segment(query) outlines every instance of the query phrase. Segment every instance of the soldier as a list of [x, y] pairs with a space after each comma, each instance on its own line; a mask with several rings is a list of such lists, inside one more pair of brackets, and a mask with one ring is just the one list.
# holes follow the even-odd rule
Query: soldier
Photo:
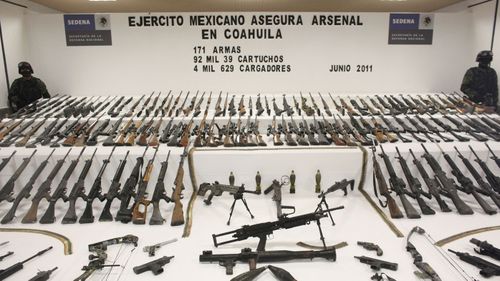
[[498, 100], [498, 81], [496, 72], [490, 65], [494, 54], [490, 51], [481, 51], [476, 58], [476, 62], [480, 63], [475, 67], [469, 68], [464, 76], [461, 89], [468, 97], [472, 101], [479, 104], [496, 108]]
[[27, 62], [22, 61], [18, 65], [18, 72], [23, 76], [13, 81], [10, 88], [8, 97], [10, 106], [14, 112], [40, 98], [50, 98], [48, 91], [44, 82], [38, 78], [32, 76], [33, 72], [31, 65]]

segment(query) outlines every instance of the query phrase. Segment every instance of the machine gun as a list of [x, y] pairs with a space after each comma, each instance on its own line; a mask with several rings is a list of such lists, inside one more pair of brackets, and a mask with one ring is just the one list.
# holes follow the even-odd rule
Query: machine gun
[[211, 251], [203, 251], [199, 258], [199, 262], [216, 262], [221, 266], [225, 267], [227, 275], [232, 275], [234, 266], [236, 265], [236, 261], [244, 262], [249, 264], [250, 270], [254, 270], [257, 262], [270, 263], [280, 261], [287, 261], [301, 259], [323, 258], [329, 260], [336, 261], [336, 252], [334, 248], [316, 251], [258, 251], [252, 252], [250, 248], [243, 248], [239, 254], [215, 254]]
[[221, 196], [223, 192], [227, 192], [232, 195], [234, 199], [232, 205], [230, 209], [230, 215], [226, 225], [229, 225], [234, 210], [235, 204], [237, 200], [241, 200], [253, 220], [254, 217], [249, 208], [243, 196], [244, 193], [259, 194], [261, 193], [257, 191], [253, 191], [245, 190], [244, 185], [239, 186], [219, 184], [217, 181], [213, 183], [215, 184], [202, 183], [198, 191], [198, 195], [203, 196], [205, 195], [207, 191], [211, 191], [209, 195], [204, 201], [206, 205], [210, 205], [211, 201], [214, 196]]
[[55, 223], [55, 206], [58, 200], [61, 199], [65, 202], [67, 202], [68, 198], [66, 195], [68, 181], [77, 165], [82, 154], [85, 149], [86, 148], [82, 148], [78, 156], [75, 160], [71, 161], [70, 165], [65, 172], [58, 186], [48, 200], [49, 204], [44, 215], [41, 218], [39, 223], [43, 224]]
[[443, 190], [442, 194], [450, 198], [456, 207], [459, 213], [463, 215], [470, 215], [474, 213], [472, 209], [458, 196], [456, 187], [452, 179], [448, 178], [437, 161], [427, 150], [423, 144], [421, 144], [425, 152], [422, 157], [425, 159], [434, 172], [435, 175], [441, 184]]
[[420, 218], [420, 214], [418, 212], [411, 204], [408, 200], [406, 195], [412, 194], [406, 189], [406, 185], [402, 179], [398, 177], [394, 169], [388, 156], [384, 151], [382, 146], [380, 146], [382, 153], [378, 155], [383, 159], [390, 176], [389, 183], [392, 191], [393, 189], [399, 197], [406, 213], [407, 217], [413, 219]]
[[442, 153], [445, 159], [451, 168], [451, 172], [457, 179], [461, 186], [457, 186], [456, 188], [461, 191], [468, 194], [472, 194], [478, 203], [487, 214], [492, 215], [498, 212], [493, 208], [478, 194], [477, 190], [479, 190], [473, 183], [471, 179], [465, 176], [455, 163], [454, 159], [451, 159], [450, 155], [441, 150]]
[[413, 162], [416, 166], [428, 189], [430, 194], [435, 198], [442, 212], [451, 212], [451, 210], [448, 206], [445, 201], [441, 199], [440, 192], [441, 186], [439, 181], [435, 178], [431, 178], [426, 171], [422, 164], [416, 157], [411, 149], [409, 151], [413, 158]]
[[103, 163], [96, 177], [90, 190], [85, 199], [86, 203], [85, 209], [82, 215], [79, 220], [80, 224], [88, 223], [92, 223], [94, 221], [93, 208], [92, 206], [95, 199], [101, 200], [101, 202], [105, 199], [101, 192], [102, 192], [102, 177], [108, 165], [114, 151], [113, 149], [107, 159], [103, 160]]
[[[87, 160], [85, 162], [84, 166], [68, 197], [67, 196], [67, 201], [69, 201], [69, 206], [67, 211], [65, 215], [62, 220], [62, 224], [68, 224], [77, 222], [76, 207], [76, 202], [78, 198], [82, 198], [84, 200], [88, 199], [85, 193], [85, 180], [92, 164], [93, 163], [93, 159], [97, 150], [95, 149], [91, 157]], [[115, 147], [111, 150], [114, 151]]]
[[57, 161], [56, 165], [53, 168], [51, 172], [45, 181], [41, 184], [32, 200], [32, 203], [28, 211], [22, 220], [22, 223], [34, 223], [37, 221], [37, 217], [38, 207], [41, 200], [45, 198], [48, 201], [50, 198], [50, 191], [52, 182], [59, 171], [63, 165], [68, 155], [71, 150], [71, 147], [63, 158]]
[[485, 277], [488, 278], [492, 276], [500, 276], [500, 266], [497, 265], [487, 261], [479, 257], [463, 252], [457, 252], [450, 249], [448, 249], [448, 251], [453, 253], [458, 256], [461, 260], [474, 266], [480, 269], [480, 274]]
[[167, 157], [165, 161], [161, 163], [161, 166], [157, 182], [150, 202], [153, 204], [153, 212], [149, 222], [150, 225], [161, 225], [166, 220], [161, 216], [160, 205], [160, 201], [164, 199], [166, 203], [172, 202], [172, 199], [166, 195], [165, 184], [164, 186], [164, 181], [168, 167], [168, 162], [170, 154], [170, 149], [167, 155]]
[[[30, 162], [32, 158], [37, 151], [38, 150], [34, 150], [32, 154], [27, 158], [24, 158], [22, 163], [21, 163], [14, 173], [5, 184], [0, 191], [0, 202], [5, 201], [12, 202], [14, 201], [13, 194], [14, 189], [16, 180], [19, 178]], [[12, 157], [13, 153], [11, 156]]]
[[469, 160], [469, 159], [465, 158], [462, 154], [457, 148], [458, 147], [454, 147], [458, 154], [458, 158], [459, 156], [462, 161], [476, 181], [480, 188], [476, 188], [477, 192], [490, 196], [491, 200], [500, 208], [500, 199], [491, 186], [487, 183], [482, 178]]
[[135, 195], [134, 202], [131, 208], [132, 218], [132, 222], [135, 224], [145, 224], [147, 213], [147, 208], [151, 201], [147, 200], [147, 187], [150, 180], [151, 175], [154, 165], [154, 161], [156, 154], [158, 150], [158, 147], [156, 147], [153, 157], [149, 160], [147, 164], [143, 175], [139, 183], [137, 192]]
[[487, 165], [486, 162], [479, 158], [475, 151], [474, 151], [470, 145], [469, 146], [469, 147], [476, 159], [474, 160], [478, 163], [485, 174], [487, 180], [491, 186], [496, 192], [500, 193], [500, 177], [496, 176]]
[[114, 175], [107, 193], [103, 195], [104, 199], [107, 201], [103, 209], [99, 218], [99, 221], [112, 221], [113, 219], [112, 215], [110, 211], [111, 205], [114, 199], [118, 197], [120, 190], [121, 183], [120, 182], [121, 176], [126, 165], [128, 155], [130, 151], [128, 151], [124, 157], [120, 162], [117, 170]]
[[396, 146], [396, 150], [398, 155], [396, 158], [399, 162], [402, 168], [404, 174], [407, 180], [411, 193], [408, 193], [410, 197], [416, 199], [419, 206], [421, 210], [424, 215], [434, 215], [435, 211], [425, 202], [421, 196], [422, 195], [430, 200], [432, 197], [432, 195], [423, 191], [422, 186], [420, 182], [417, 178], [412, 175], [409, 167], [405, 160], [400, 153], [399, 149]]
[[[265, 251], [267, 236], [272, 234], [275, 230], [292, 228], [309, 224], [314, 221], [315, 221], [318, 226], [321, 240], [325, 249], [326, 247], [320, 222], [321, 218], [327, 217], [330, 212], [344, 208], [344, 206], [337, 207], [325, 210], [321, 210], [293, 217], [283, 216], [276, 221], [260, 223], [252, 225], [245, 225], [238, 229], [220, 234], [212, 234], [214, 245], [216, 247], [222, 245], [244, 240], [253, 237], [259, 238], [259, 242], [256, 250], [259, 252]], [[232, 235], [233, 239], [227, 240], [221, 242], [217, 241], [219, 237], [223, 237], [228, 235]]]

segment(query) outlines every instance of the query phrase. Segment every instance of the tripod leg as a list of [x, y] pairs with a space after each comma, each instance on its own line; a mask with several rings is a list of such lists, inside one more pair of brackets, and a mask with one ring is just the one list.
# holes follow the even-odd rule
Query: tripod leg
[[236, 200], [235, 198], [230, 209], [230, 214], [229, 218], [227, 222], [227, 225], [230, 225], [230, 221], [233, 214], [234, 209], [237, 198]]
[[324, 238], [320, 222], [319, 218], [317, 221], [317, 223], [320, 235], [320, 240], [321, 240], [325, 250], [326, 248], [327, 250], [327, 247], [325, 242], [325, 238]]
[[254, 216], [251, 212], [247, 204], [245, 199], [243, 198], [241, 198], [242, 201], [249, 214], [250, 214], [252, 219], [254, 218]]

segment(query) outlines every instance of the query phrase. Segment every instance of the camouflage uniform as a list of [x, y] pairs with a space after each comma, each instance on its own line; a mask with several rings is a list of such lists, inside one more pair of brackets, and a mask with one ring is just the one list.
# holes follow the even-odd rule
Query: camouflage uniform
[[19, 109], [31, 103], [40, 98], [51, 98], [47, 90], [45, 83], [38, 78], [32, 76], [29, 80], [23, 77], [16, 79], [12, 84], [9, 91], [9, 100], [14, 104], [17, 109]]
[[487, 106], [492, 106], [496, 107], [498, 100], [498, 81], [496, 71], [492, 68], [488, 66], [479, 66], [477, 67], [473, 67], [467, 70], [466, 74], [464, 76], [463, 81], [461, 87], [461, 91], [465, 93], [473, 102], [480, 103]]

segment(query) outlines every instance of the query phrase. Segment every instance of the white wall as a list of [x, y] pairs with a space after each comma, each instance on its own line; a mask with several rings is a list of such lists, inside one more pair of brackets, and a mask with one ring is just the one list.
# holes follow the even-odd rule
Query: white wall
[[[469, 64], [471, 49], [469, 20], [469, 14], [436, 14], [433, 46], [399, 46], [387, 44], [389, 15], [384, 13], [361, 13], [365, 25], [358, 27], [309, 27], [312, 14], [303, 13], [305, 25], [298, 27], [282, 27], [283, 40], [200, 40], [200, 27], [188, 27], [128, 28], [127, 17], [135, 14], [113, 14], [111, 19], [113, 47], [66, 47], [62, 15], [29, 15], [30, 35], [30, 45], [37, 47], [31, 49], [31, 59], [53, 93], [90, 94], [138, 94], [160, 89], [177, 89], [230, 90], [250, 92], [272, 92], [308, 90], [324, 90], [342, 92], [395, 92], [456, 90], [459, 86], [464, 71]], [[193, 47], [200, 44], [209, 46], [228, 45], [242, 45], [245, 54], [283, 54], [293, 68], [293, 73], [235, 73], [231, 74], [193, 73]], [[374, 73], [352, 73], [333, 74], [327, 71], [331, 64], [374, 64]]]

